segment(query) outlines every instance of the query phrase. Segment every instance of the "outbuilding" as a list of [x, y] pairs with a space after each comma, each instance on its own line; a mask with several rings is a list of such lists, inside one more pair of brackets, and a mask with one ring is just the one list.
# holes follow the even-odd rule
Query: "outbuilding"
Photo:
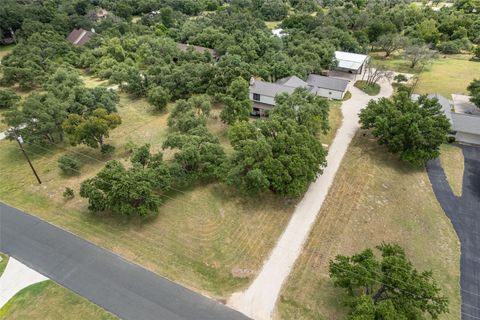
[[81, 28], [77, 29], [75, 29], [67, 36], [66, 40], [76, 46], [80, 47], [86, 44], [91, 38], [95, 33]]
[[362, 74], [365, 66], [368, 61], [369, 57], [366, 55], [340, 51], [335, 51], [335, 58], [336, 66], [333, 68], [336, 70], [350, 73], [355, 74]]
[[310, 92], [311, 92], [319, 96], [337, 100], [342, 100], [347, 90], [349, 82], [348, 80], [341, 79], [319, 75], [314, 74], [310, 74], [306, 81], [311, 88]]

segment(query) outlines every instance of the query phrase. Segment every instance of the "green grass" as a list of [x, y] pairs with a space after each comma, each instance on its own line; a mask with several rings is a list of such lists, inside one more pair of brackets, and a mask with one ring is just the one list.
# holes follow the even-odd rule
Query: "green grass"
[[[38, 185], [17, 146], [12, 141], [0, 141], [0, 177], [10, 183], [0, 184], [0, 200], [26, 211], [95, 243], [166, 277], [219, 298], [224, 298], [230, 293], [245, 287], [254, 277], [290, 218], [297, 201], [287, 200], [270, 194], [259, 195], [255, 198], [240, 196], [237, 191], [219, 183], [192, 186], [186, 190], [168, 194], [162, 197], [163, 203], [157, 215], [145, 219], [89, 214], [85, 200], [78, 196], [80, 182], [97, 173], [108, 159], [116, 159], [128, 164], [128, 155], [125, 150], [126, 143], [131, 141], [137, 144], [150, 143], [154, 151], [160, 150], [168, 131], [167, 123], [168, 113], [157, 113], [144, 99], [134, 100], [122, 94], [119, 112], [122, 118], [122, 124], [112, 132], [106, 142], [115, 146], [116, 150], [111, 158], [104, 158], [99, 151], [82, 146], [73, 147], [63, 144], [45, 149], [38, 146], [30, 146], [26, 148], [43, 182]], [[62, 155], [73, 152], [83, 154], [78, 156], [82, 163], [81, 174], [71, 177], [62, 175], [57, 165], [57, 159]], [[218, 118], [210, 120], [208, 126], [228, 150], [229, 145], [225, 127]], [[75, 190], [76, 197], [68, 202], [61, 197], [66, 186]], [[166, 150], [164, 155], [167, 160], [172, 157], [172, 151]]]
[[376, 52], [371, 54], [375, 62], [384, 66], [390, 70], [398, 72], [416, 74], [420, 76], [415, 92], [420, 94], [437, 93], [441, 94], [448, 98], [454, 93], [461, 94], [468, 94], [466, 89], [468, 85], [476, 76], [480, 74], [480, 62], [471, 61], [472, 56], [467, 54], [443, 55], [431, 61], [423, 67], [419, 65], [412, 69], [409, 62], [402, 57], [401, 54], [394, 54], [388, 58], [383, 58], [383, 53]]
[[0, 278], [3, 273], [8, 263], [8, 261], [9, 257], [6, 255], [2, 253], [0, 253]]
[[342, 305], [343, 289], [335, 288], [328, 275], [328, 262], [337, 255], [350, 255], [366, 248], [371, 248], [383, 242], [394, 242], [404, 247], [409, 258], [418, 270], [433, 270], [433, 275], [450, 301], [448, 314], [441, 316], [441, 320], [460, 319], [459, 257], [460, 249], [458, 239], [449, 220], [444, 213], [436, 199], [425, 171], [412, 168], [388, 153], [367, 134], [359, 132], [353, 140], [342, 162], [307, 242], [294, 268], [282, 290], [276, 313], [276, 319], [345, 319], [348, 310]]
[[415, 91], [420, 94], [437, 93], [441, 94], [450, 99], [451, 94], [468, 94], [467, 87], [472, 80], [480, 75], [480, 62], [478, 62], [467, 60], [472, 56], [464, 55], [453, 55], [435, 60], [429, 68], [420, 74], [420, 79]]
[[333, 100], [329, 102], [330, 106], [329, 119], [330, 130], [325, 134], [321, 134], [319, 138], [322, 144], [330, 145], [332, 143], [338, 129], [342, 123], [343, 117], [341, 109], [341, 102]]
[[347, 91], [344, 96], [342, 100], [342, 101], [346, 101], [350, 99], [352, 96], [351, 92], [349, 91]]
[[65, 288], [62, 287], [51, 281], [45, 281], [30, 286], [17, 293], [0, 311], [0, 319], [37, 319], [60, 320], [66, 319], [73, 320], [89, 319], [90, 320], [109, 320], [118, 319], [115, 316]]
[[[417, 74], [422, 70], [422, 66], [418, 65], [414, 68], [410, 68], [410, 62], [404, 59], [401, 53], [395, 53], [390, 56], [386, 58], [384, 56], [384, 52], [371, 52], [370, 55], [375, 63], [383, 66], [389, 70], [402, 73]], [[423, 68], [425, 69], [428, 68], [428, 65]]]
[[363, 80], [359, 80], [355, 82], [354, 86], [358, 88], [369, 95], [372, 96], [378, 95], [380, 91], [380, 85], [376, 84], [367, 84], [367, 81]]
[[460, 197], [462, 195], [462, 191], [464, 168], [464, 160], [463, 153], [461, 148], [455, 145], [451, 144], [445, 144], [441, 146], [440, 161], [452, 190], [455, 195]]
[[265, 24], [267, 27], [268, 28], [272, 30], [278, 28], [278, 27], [281, 23], [283, 21], [266, 21]]
[[12, 51], [15, 46], [15, 44], [12, 44], [8, 45], [0, 45], [0, 60]]

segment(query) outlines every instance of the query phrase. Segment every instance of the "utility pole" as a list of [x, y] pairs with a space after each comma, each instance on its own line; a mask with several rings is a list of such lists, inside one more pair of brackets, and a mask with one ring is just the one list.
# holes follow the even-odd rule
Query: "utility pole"
[[23, 147], [23, 138], [22, 140], [21, 136], [18, 136], [15, 129], [12, 130], [12, 131], [16, 141], [17, 141], [18, 144], [25, 157], [31, 168], [39, 184], [41, 184], [42, 183], [39, 177], [30, 160], [26, 152]]

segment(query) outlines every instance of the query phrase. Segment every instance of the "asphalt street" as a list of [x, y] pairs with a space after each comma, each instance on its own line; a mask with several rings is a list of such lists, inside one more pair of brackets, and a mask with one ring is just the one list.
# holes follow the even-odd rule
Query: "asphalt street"
[[463, 182], [463, 191], [461, 197], [456, 197], [453, 193], [447, 181], [443, 170], [438, 159], [429, 162], [427, 169], [429, 177], [433, 187], [434, 192], [440, 204], [451, 221], [461, 242], [461, 259], [460, 263], [461, 281], [462, 313], [462, 319], [467, 320], [480, 319], [480, 147], [466, 146], [461, 146], [465, 160], [465, 168]]
[[56, 282], [66, 287], [116, 315], [123, 319], [142, 320], [217, 319], [242, 320], [248, 318], [216, 301], [212, 300], [168, 280], [74, 235], [37, 218], [4, 204], [0, 202], [0, 250]]

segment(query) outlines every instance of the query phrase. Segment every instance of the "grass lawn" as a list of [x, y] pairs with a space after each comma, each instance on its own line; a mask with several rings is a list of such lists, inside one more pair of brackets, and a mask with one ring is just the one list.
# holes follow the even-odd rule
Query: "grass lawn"
[[[252, 198], [244, 198], [236, 191], [218, 183], [194, 186], [187, 190], [166, 195], [157, 216], [145, 219], [93, 215], [87, 212], [85, 200], [78, 196], [80, 182], [100, 171], [107, 159], [101, 156], [100, 152], [83, 146], [71, 147], [66, 144], [46, 149], [38, 146], [31, 146], [26, 149], [44, 184], [38, 185], [16, 144], [10, 141], [0, 141], [0, 177], [10, 183], [0, 184], [0, 200], [22, 209], [121, 255], [173, 280], [220, 298], [246, 285], [254, 276], [273, 246], [289, 219], [296, 201], [285, 200], [268, 194]], [[155, 113], [145, 100], [132, 100], [122, 94], [119, 112], [124, 123], [113, 131], [107, 142], [117, 146], [113, 158], [128, 162], [124, 146], [129, 140], [138, 144], [149, 142], [154, 150], [159, 150], [168, 131], [166, 122], [168, 113]], [[81, 174], [73, 177], [63, 176], [57, 166], [57, 159], [68, 152], [86, 154], [78, 156], [82, 163]], [[217, 120], [210, 121], [209, 126], [220, 138], [224, 145], [228, 144], [225, 127]], [[66, 202], [61, 195], [67, 186], [75, 190], [76, 198]], [[171, 157], [170, 153], [166, 151], [165, 158]]]
[[319, 138], [322, 144], [330, 145], [332, 143], [337, 131], [342, 123], [343, 117], [341, 109], [341, 101], [331, 100], [329, 102], [330, 106], [329, 121], [330, 129], [328, 133], [319, 135]]
[[92, 320], [109, 320], [118, 319], [117, 317], [67, 289], [51, 281], [45, 281], [30, 286], [17, 293], [4, 307], [0, 309], [0, 319], [37, 319], [60, 320], [66, 319], [73, 320], [87, 319]]
[[1, 276], [5, 269], [7, 265], [9, 257], [6, 255], [2, 253], [0, 253], [0, 276]]
[[[370, 55], [373, 59], [375, 63], [385, 66], [389, 70], [398, 72], [402, 73], [417, 74], [421, 71], [422, 67], [417, 65], [414, 69], [410, 68], [410, 62], [404, 59], [401, 53], [395, 53], [391, 54], [387, 59], [384, 52], [371, 52]], [[424, 69], [429, 67], [427, 65]]]
[[435, 60], [429, 68], [420, 74], [420, 79], [417, 87], [415, 91], [420, 94], [435, 93], [441, 94], [450, 99], [451, 94], [468, 94], [467, 87], [474, 78], [480, 76], [480, 62], [468, 61], [469, 56], [461, 55], [454, 55]]
[[266, 21], [265, 23], [267, 27], [268, 28], [272, 30], [278, 28], [278, 27], [281, 23], [283, 21]]
[[461, 148], [455, 145], [451, 144], [445, 144], [441, 146], [440, 161], [452, 190], [455, 195], [460, 197], [462, 194], [463, 177], [464, 169], [464, 160], [463, 153]]
[[80, 77], [84, 84], [87, 88], [93, 88], [99, 86], [105, 86], [105, 87], [109, 85], [107, 80], [104, 80], [90, 76], [89, 77], [86, 73], [82, 73]]
[[380, 91], [380, 85], [376, 84], [370, 84], [372, 85], [367, 84], [367, 81], [363, 80], [359, 80], [355, 82], [354, 86], [358, 88], [369, 95], [372, 96], [378, 95]]
[[373, 247], [383, 242], [395, 242], [404, 247], [409, 258], [419, 270], [432, 269], [435, 277], [450, 301], [450, 313], [439, 319], [460, 319], [459, 259], [460, 251], [458, 240], [450, 222], [440, 207], [434, 195], [426, 172], [409, 167], [389, 154], [372, 139], [360, 132], [353, 140], [341, 165], [305, 247], [283, 289], [277, 308], [276, 319], [344, 319], [347, 309], [342, 306], [341, 299], [344, 295], [344, 290], [333, 287], [328, 274], [328, 262], [337, 255], [351, 255], [369, 247]]
[[390, 58], [383, 59], [383, 53], [376, 52], [371, 54], [376, 63], [382, 64], [392, 71], [415, 74], [419, 74], [419, 81], [417, 86], [415, 92], [420, 94], [437, 93], [441, 94], [448, 98], [454, 93], [463, 94], [469, 94], [466, 89], [469, 84], [476, 76], [480, 74], [480, 62], [471, 61], [471, 55], [464, 54], [448, 55], [443, 55], [427, 64], [423, 69], [419, 65], [413, 69], [409, 67], [409, 62], [404, 59], [400, 54], [393, 54]]
[[[95, 215], [88, 213], [86, 201], [78, 195], [80, 183], [100, 170], [106, 160], [117, 159], [128, 164], [127, 143], [132, 142], [137, 144], [150, 143], [154, 151], [160, 150], [168, 132], [167, 122], [168, 111], [163, 113], [155, 112], [144, 99], [133, 100], [121, 93], [119, 112], [122, 118], [122, 124], [112, 132], [106, 142], [116, 147], [115, 153], [109, 158], [102, 156], [99, 151], [83, 146], [71, 147], [65, 143], [47, 148], [35, 145], [28, 146], [27, 150], [43, 182], [39, 187], [36, 181], [16, 144], [10, 141], [0, 141], [0, 176], [10, 183], [0, 185], [0, 200], [26, 211], [125, 257], [171, 279], [220, 299], [225, 298], [229, 294], [246, 286], [254, 277], [289, 220], [297, 200], [288, 200], [268, 194], [254, 198], [241, 196], [235, 189], [231, 189], [220, 183], [213, 183], [205, 185], [193, 185], [187, 190], [172, 192], [162, 197], [163, 203], [157, 215], [146, 219], [117, 217], [108, 215]], [[232, 151], [228, 138], [228, 127], [219, 120], [221, 105], [215, 105], [207, 125], [208, 129], [219, 138], [227, 153]], [[63, 176], [57, 166], [57, 159], [64, 154], [75, 154], [82, 164], [79, 175]], [[331, 132], [318, 138], [324, 143], [330, 144], [342, 119], [339, 102], [332, 102], [330, 117]], [[76, 194], [74, 199], [67, 201], [61, 196], [66, 186], [72, 188]], [[84, 81], [88, 86], [102, 85], [101, 81], [83, 76]], [[166, 159], [171, 158], [173, 152], [166, 150], [164, 154]], [[174, 104], [170, 104], [167, 109], [171, 110]]]
[[8, 45], [0, 45], [0, 60], [12, 51], [15, 46], [15, 44], [12, 44]]

